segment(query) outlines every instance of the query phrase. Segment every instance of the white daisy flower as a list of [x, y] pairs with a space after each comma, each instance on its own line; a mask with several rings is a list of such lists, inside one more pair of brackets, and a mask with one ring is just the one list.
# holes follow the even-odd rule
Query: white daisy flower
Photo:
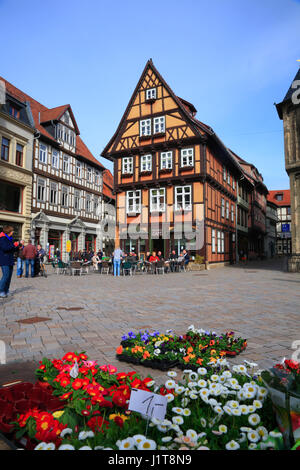
[[200, 394], [201, 398], [205, 398], [204, 397], [208, 398], [210, 393], [208, 389], [206, 388], [202, 388], [199, 393], [199, 396]]
[[181, 401], [181, 405], [184, 407], [186, 407], [190, 401], [188, 398], [183, 398]]
[[167, 403], [169, 403], [173, 401], [174, 399], [174, 395], [172, 394], [166, 394], [165, 396], [167, 400]]
[[200, 423], [202, 427], [206, 428], [207, 424], [206, 420], [204, 419], [206, 418], [200, 418]]
[[48, 443], [42, 442], [38, 444], [34, 449], [35, 450], [46, 450], [47, 444]]
[[75, 447], [69, 444], [63, 444], [59, 446], [58, 450], [75, 450]]
[[240, 405], [240, 408], [241, 414], [245, 415], [249, 414], [248, 406], [244, 404]]
[[194, 442], [197, 442], [198, 438], [198, 435], [196, 431], [192, 429], [188, 429], [190, 430], [187, 430], [186, 435], [188, 437]]
[[191, 372], [189, 375], [189, 379], [192, 381], [197, 381], [198, 379], [198, 374], [195, 372]]
[[227, 414], [231, 416], [232, 414], [232, 408], [228, 407], [230, 406], [225, 405], [223, 408], [223, 409], [226, 413]]
[[251, 414], [248, 418], [248, 421], [251, 425], [256, 426], [260, 423], [260, 417], [259, 415], [254, 413], [255, 414]]
[[169, 430], [169, 426], [168, 426], [161, 424], [157, 426], [157, 429], [161, 432], [165, 433]]
[[226, 447], [227, 450], [236, 450], [240, 448], [239, 444], [236, 441], [232, 440], [228, 442], [225, 447]]
[[[128, 438], [121, 441], [118, 447], [119, 447], [119, 450], [132, 450], [135, 446], [136, 443], [134, 438], [130, 437], [128, 437]], [[140, 443], [140, 444], [145, 441], [143, 439]]]
[[87, 451], [85, 450], [92, 450], [90, 451], [94, 450], [89, 446], [82, 446], [82, 447], [77, 450]]
[[210, 378], [210, 380], [214, 382], [218, 382], [219, 380], [219, 376], [215, 374], [213, 374]]
[[207, 373], [207, 369], [203, 367], [197, 369], [197, 373], [202, 376], [206, 375]]
[[186, 417], [191, 415], [191, 410], [188, 408], [184, 408], [182, 414], [183, 416], [187, 416]]
[[137, 434], [133, 436], [133, 440], [134, 439], [136, 445], [137, 445], [145, 439], [147, 438], [145, 436], [140, 434]]
[[280, 438], [282, 437], [282, 433], [276, 431], [272, 431], [269, 433], [269, 437], [270, 436], [274, 438]]
[[257, 445], [255, 443], [251, 443], [248, 445], [248, 449], [250, 450], [254, 450], [257, 449]]
[[240, 408], [234, 408], [236, 409], [232, 409], [232, 415], [235, 416], [241, 416], [241, 412]]
[[182, 416], [176, 416], [172, 418], [172, 422], [177, 425], [179, 425], [183, 424], [184, 420], [183, 420]]
[[261, 407], [263, 406], [261, 401], [259, 400], [254, 400], [253, 402], [253, 406], [257, 409], [263, 408]]
[[215, 414], [216, 413], [219, 415], [223, 415], [224, 413], [224, 412], [221, 406], [218, 405], [214, 407]]
[[172, 410], [173, 412], [180, 415], [183, 414], [183, 408], [177, 407], [173, 407]]
[[268, 436], [268, 432], [266, 428], [262, 426], [259, 426], [256, 430], [258, 433], [260, 437], [263, 441], [267, 440]]
[[139, 443], [137, 449], [140, 450], [155, 450], [157, 446], [155, 441], [150, 439], [147, 439], [146, 437], [146, 439]]
[[189, 395], [192, 400], [196, 400], [198, 398], [197, 394], [193, 393], [189, 393], [191, 394]]
[[165, 382], [165, 386], [168, 390], [171, 389], [175, 389], [176, 384], [174, 380], [168, 380]]
[[94, 447], [94, 450], [104, 450], [104, 447], [102, 446], [98, 446]]
[[189, 382], [188, 387], [190, 388], [188, 389], [193, 389], [197, 387], [198, 383], [197, 385], [197, 382]]
[[266, 388], [264, 387], [259, 387], [258, 390], [259, 395], [264, 397], [265, 396], [269, 393], [268, 392]]
[[66, 428], [62, 430], [60, 434], [60, 437], [63, 438], [67, 435], [70, 434], [72, 434], [73, 430], [70, 428]]
[[80, 440], [84, 440], [90, 437], [92, 438], [95, 435], [93, 431], [81, 431], [79, 434], [78, 439]]
[[203, 379], [200, 379], [197, 383], [197, 385], [201, 388], [203, 388], [207, 386], [207, 381]]
[[239, 402], [234, 400], [230, 400], [232, 401], [228, 401], [227, 404], [229, 406], [234, 409], [238, 409], [239, 407]]
[[253, 405], [248, 405], [248, 412], [250, 413], [254, 413], [256, 409]]
[[247, 427], [243, 426], [245, 427], [241, 427], [240, 430], [243, 432], [247, 433], [252, 431], [252, 428]]
[[227, 432], [227, 426], [225, 425], [219, 425], [219, 429], [218, 427], [219, 432], [223, 433], [221, 434], [226, 434]]
[[167, 374], [169, 377], [173, 378], [177, 376], [177, 372], [173, 371], [168, 371]]
[[173, 440], [174, 439], [170, 436], [166, 436], [161, 439], [163, 443], [164, 442], [169, 442]]
[[250, 442], [254, 442], [255, 443], [259, 441], [260, 439], [260, 437], [257, 431], [253, 430], [247, 434], [248, 439]]
[[239, 443], [242, 443], [246, 441], [246, 434], [245, 433], [241, 433], [241, 436], [238, 440]]
[[231, 372], [229, 371], [224, 371], [222, 374], [223, 377], [227, 378], [231, 378], [232, 376]]
[[181, 394], [185, 391], [185, 387], [181, 386], [177, 386], [177, 384], [175, 388], [175, 393], [177, 394]]

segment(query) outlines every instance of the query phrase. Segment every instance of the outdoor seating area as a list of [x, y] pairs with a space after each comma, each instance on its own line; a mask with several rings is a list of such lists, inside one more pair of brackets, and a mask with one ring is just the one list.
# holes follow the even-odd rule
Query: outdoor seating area
[[[163, 274], [185, 272], [187, 271], [187, 265], [183, 259], [179, 257], [178, 259], [162, 260], [154, 262], [143, 260], [136, 261], [122, 260], [120, 267], [120, 274], [123, 276], [127, 275], [150, 274]], [[98, 269], [93, 266], [92, 262], [74, 261], [64, 262], [60, 260], [51, 262], [54, 272], [58, 275], [80, 276], [91, 273], [97, 273], [105, 275], [113, 274], [113, 258], [108, 260], [104, 260], [98, 264]]]

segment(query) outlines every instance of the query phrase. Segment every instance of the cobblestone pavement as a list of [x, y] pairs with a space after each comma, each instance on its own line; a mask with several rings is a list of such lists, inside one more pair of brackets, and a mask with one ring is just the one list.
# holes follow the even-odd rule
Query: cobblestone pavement
[[[198, 328], [211, 329], [221, 333], [230, 329], [248, 340], [248, 348], [234, 362], [240, 362], [249, 359], [259, 363], [260, 367], [265, 367], [292, 354], [291, 343], [300, 339], [300, 274], [285, 273], [281, 269], [282, 260], [270, 262], [250, 263], [246, 267], [237, 266], [227, 267], [198, 272], [176, 273], [164, 275], [140, 275], [115, 278], [109, 275], [90, 274], [76, 277], [56, 275], [49, 266], [48, 278], [17, 279], [14, 272], [12, 287], [13, 296], [0, 301], [0, 338], [7, 344], [7, 363], [41, 360], [42, 356], [57, 357], [71, 350], [86, 351], [91, 359], [97, 359], [99, 363], [110, 363], [122, 370], [130, 370], [132, 366], [116, 361], [115, 350], [119, 344], [121, 336], [129, 331], [147, 328], [163, 331], [170, 328], [179, 334], [183, 334], [192, 323]], [[23, 319], [36, 316], [49, 318], [44, 322], [27, 324], [17, 323]], [[162, 377], [164, 373], [141, 367], [134, 367], [142, 373], [150, 373], [154, 377]]]

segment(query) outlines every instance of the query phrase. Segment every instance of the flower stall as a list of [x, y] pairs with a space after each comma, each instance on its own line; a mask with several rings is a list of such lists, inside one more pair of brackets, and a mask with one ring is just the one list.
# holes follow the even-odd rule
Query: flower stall
[[[284, 445], [282, 434], [278, 431], [270, 395], [259, 373], [255, 372], [256, 365], [244, 360], [244, 364], [231, 366], [225, 357], [220, 357], [208, 368], [201, 364], [196, 371], [187, 366], [182, 373], [183, 378], [179, 381], [176, 370], [168, 370], [164, 384], [157, 384], [150, 376], [142, 377], [136, 372], [120, 372], [112, 365], [98, 365], [96, 361], [90, 361], [85, 353], [70, 352], [60, 359], [43, 359], [36, 372], [37, 384], [19, 384], [10, 388], [0, 390], [0, 430], [19, 447], [23, 445], [26, 449], [45, 450], [203, 450], [230, 450], [281, 449]], [[128, 409], [132, 389], [153, 393], [165, 397], [166, 411], [163, 419], [147, 416]]]

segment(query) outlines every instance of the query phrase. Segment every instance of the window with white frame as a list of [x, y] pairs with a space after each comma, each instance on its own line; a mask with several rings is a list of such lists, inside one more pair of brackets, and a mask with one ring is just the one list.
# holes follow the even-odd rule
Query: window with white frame
[[81, 162], [77, 161], [76, 162], [76, 177], [81, 178], [82, 176], [82, 166]]
[[221, 217], [224, 218], [225, 216], [225, 201], [223, 197], [221, 200]]
[[221, 232], [221, 253], [225, 253], [225, 233], [223, 232]]
[[38, 178], [37, 181], [37, 200], [41, 202], [43, 202], [45, 201], [46, 191], [46, 182], [44, 179]]
[[100, 185], [100, 175], [99, 171], [96, 170], [95, 172], [94, 179], [95, 185]]
[[223, 180], [226, 181], [227, 173], [226, 172], [226, 168], [223, 164]]
[[52, 167], [56, 169], [59, 169], [59, 151], [55, 149], [53, 149], [52, 152]]
[[235, 189], [235, 179], [236, 178], [232, 177], [232, 187], [234, 191]]
[[87, 180], [88, 182], [92, 182], [92, 168], [88, 167], [87, 168]]
[[58, 139], [62, 139], [63, 137], [63, 126], [61, 124], [57, 124], [56, 129], [56, 138]]
[[151, 135], [151, 119], [147, 119], [145, 120], [141, 120], [140, 123], [140, 136], [146, 136]]
[[160, 116], [162, 117], [158, 117], [154, 118], [153, 123], [154, 134], [160, 133], [164, 133], [165, 131], [165, 116]]
[[230, 186], [230, 173], [228, 170], [227, 177], [227, 182]]
[[212, 253], [215, 253], [216, 249], [216, 230], [214, 229], [212, 229], [212, 241], [211, 239], [212, 247]]
[[86, 212], [91, 212], [92, 207], [91, 196], [92, 195], [87, 194], [86, 197]]
[[77, 210], [75, 211], [80, 210], [80, 190], [75, 190], [74, 193], [74, 209]]
[[146, 100], [156, 99], [156, 88], [150, 88], [152, 89], [147, 89], [146, 92]]
[[56, 205], [58, 200], [58, 185], [56, 183], [52, 182], [50, 184], [50, 204], [52, 204]]
[[150, 190], [150, 212], [164, 212], [165, 210], [165, 188], [160, 188], [156, 189], [156, 188]]
[[217, 231], [217, 252], [220, 253], [221, 253], [221, 232], [219, 231]]
[[172, 169], [172, 159], [173, 155], [172, 151], [167, 151], [169, 152], [162, 152], [160, 156], [160, 169]]
[[97, 211], [98, 207], [99, 199], [97, 196], [94, 196], [93, 205], [93, 209], [94, 215], [97, 215]]
[[175, 187], [175, 210], [191, 210], [192, 208], [192, 188], [189, 184], [188, 186], [183, 186]]
[[62, 186], [61, 195], [61, 203], [62, 207], [68, 207], [68, 188], [64, 186]]
[[127, 213], [140, 213], [141, 209], [141, 190], [135, 190], [137, 191], [130, 190], [132, 191], [127, 191], [126, 196], [126, 207]]
[[69, 156], [64, 154], [63, 157], [63, 172], [65, 173], [69, 173], [70, 171], [70, 160]]
[[150, 154], [146, 154], [148, 155], [142, 155], [141, 157], [140, 166], [141, 172], [150, 171], [152, 171], [152, 155]]
[[42, 163], [46, 164], [47, 162], [47, 146], [44, 144], [40, 143], [39, 148], [39, 161]]
[[194, 164], [194, 150], [193, 148], [189, 148], [187, 149], [182, 149], [181, 152], [181, 167], [189, 166], [193, 166]]
[[230, 202], [226, 201], [226, 219], [229, 219], [229, 203]]
[[231, 208], [231, 221], [234, 222], [234, 206], [232, 203]]
[[132, 174], [133, 172], [133, 157], [126, 157], [122, 159], [122, 173], [125, 174]]

